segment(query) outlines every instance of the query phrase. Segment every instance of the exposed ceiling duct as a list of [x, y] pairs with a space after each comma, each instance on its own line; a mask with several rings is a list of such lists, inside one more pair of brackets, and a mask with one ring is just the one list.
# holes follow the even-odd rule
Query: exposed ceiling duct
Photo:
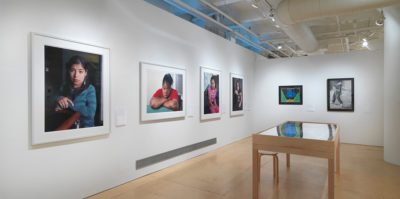
[[296, 44], [298, 46], [303, 50], [307, 52], [313, 52], [317, 50], [318, 48], [318, 43], [310, 28], [305, 24], [303, 23], [292, 24], [288, 25], [277, 22], [279, 24], [281, 29], [285, 32], [287, 36], [293, 40]]
[[282, 30], [302, 49], [310, 53], [318, 49], [318, 43], [315, 37], [312, 33], [309, 27], [306, 26], [303, 22], [310, 20], [315, 19], [352, 13], [394, 5], [400, 3], [400, 0], [329, 0], [301, 0], [303, 1], [295, 0], [283, 0], [276, 9], [277, 20], [280, 25]]

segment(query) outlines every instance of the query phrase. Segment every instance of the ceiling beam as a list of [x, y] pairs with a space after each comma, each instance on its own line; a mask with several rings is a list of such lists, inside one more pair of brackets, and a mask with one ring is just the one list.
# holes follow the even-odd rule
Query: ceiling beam
[[[346, 34], [356, 32], [374, 31], [380, 30], [380, 29], [384, 30], [383, 29], [382, 27], [367, 27], [365, 28], [358, 28], [345, 30], [341, 30], [340, 33], [341, 33], [339, 38], [344, 37], [348, 36], [344, 34]], [[332, 31], [334, 32], [329, 32], [317, 34], [314, 36], [321, 38], [319, 37], [334, 35], [338, 35], [338, 31]], [[288, 41], [291, 39], [288, 37], [283, 37], [285, 38], [270, 39], [267, 41], [273, 42], [277, 42], [281, 41], [283, 42]], [[339, 37], [334, 37], [337, 38]], [[332, 38], [327, 38], [330, 39]], [[266, 32], [265, 34], [267, 34]], [[319, 38], [318, 40], [320, 40]]]
[[225, 6], [236, 3], [242, 1], [240, 0], [219, 0], [212, 3], [216, 6]]
[[209, 16], [201, 12], [185, 3], [180, 0], [173, 0], [181, 6], [198, 15], [204, 19], [209, 21], [215, 24], [220, 26], [225, 29], [231, 32], [235, 35], [239, 37], [256, 47], [268, 52], [272, 55], [277, 58], [279, 58], [281, 57], [270, 50], [252, 41], [246, 37], [241, 34], [237, 33], [227, 26], [215, 20]]
[[[222, 11], [211, 4], [204, 0], [199, 0], [203, 3], [216, 11], [231, 21], [237, 25], [241, 27], [249, 33], [256, 37], [260, 40], [260, 39], [259, 35], [258, 35], [247, 28], [227, 14]], [[278, 49], [273, 45], [270, 42], [266, 41], [264, 42], [269, 45], [271, 47], [277, 51], [278, 51], [284, 55], [288, 57], [291, 57], [288, 54]], [[271, 50], [270, 53], [273, 53]]]

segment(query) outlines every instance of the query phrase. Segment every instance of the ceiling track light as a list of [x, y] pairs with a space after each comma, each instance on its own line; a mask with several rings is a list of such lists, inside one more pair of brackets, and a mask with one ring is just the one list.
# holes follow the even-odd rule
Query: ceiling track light
[[366, 38], [363, 38], [362, 47], [368, 47], [368, 42]]
[[271, 7], [270, 11], [269, 16], [273, 23], [274, 22], [276, 21], [274, 13], [274, 11]]
[[385, 18], [383, 14], [383, 10], [382, 9], [379, 17], [376, 21], [376, 25], [378, 26], [382, 26], [384, 23]]

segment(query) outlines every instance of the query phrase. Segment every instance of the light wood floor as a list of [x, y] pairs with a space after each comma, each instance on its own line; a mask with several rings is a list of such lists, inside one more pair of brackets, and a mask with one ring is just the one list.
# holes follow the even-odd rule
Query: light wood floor
[[[91, 199], [185, 199], [252, 199], [252, 172], [251, 137], [249, 137], [219, 149], [133, 181], [90, 197]], [[351, 199], [355, 198], [366, 199], [400, 199], [400, 167], [383, 162], [383, 147], [366, 146], [347, 144], [341, 144], [341, 176], [336, 176], [335, 193], [335, 199]], [[285, 154], [279, 154], [279, 185], [274, 185], [272, 178], [272, 157], [263, 157], [261, 171], [260, 198], [264, 199], [271, 198], [298, 199], [316, 199], [327, 198], [327, 159], [322, 159], [295, 155], [291, 155], [291, 169], [286, 169]]]

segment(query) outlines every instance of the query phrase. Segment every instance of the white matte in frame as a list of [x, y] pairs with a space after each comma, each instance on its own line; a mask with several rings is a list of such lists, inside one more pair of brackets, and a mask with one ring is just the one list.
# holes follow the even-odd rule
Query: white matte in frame
[[[245, 102], [245, 98], [244, 89], [245, 81], [244, 76], [238, 74], [232, 73], [230, 73], [230, 114], [231, 116], [242, 115], [244, 114]], [[237, 78], [242, 79], [242, 92], [243, 96], [242, 101], [242, 110], [233, 111], [233, 78]]]
[[[176, 118], [185, 117], [186, 113], [186, 79], [185, 69], [155, 64], [144, 62], [140, 62], [140, 99], [141, 121], [159, 120], [163, 119]], [[147, 99], [147, 77], [149, 70], [155, 70], [162, 71], [168, 73], [173, 73], [182, 74], [182, 81], [183, 86], [182, 90], [183, 94], [181, 97], [183, 102], [181, 111], [164, 112], [156, 113], [147, 113], [147, 103], [149, 99]], [[162, 78], [159, 82], [161, 87]]]
[[[32, 51], [32, 103], [31, 107], [32, 111], [31, 119], [32, 123], [32, 145], [75, 139], [106, 134], [110, 133], [110, 107], [109, 84], [109, 49], [83, 43], [50, 36], [37, 33], [31, 33]], [[95, 54], [102, 56], [102, 71], [101, 75], [102, 81], [102, 98], [103, 102], [102, 106], [103, 114], [103, 126], [89, 127], [88, 128], [72, 129], [57, 131], [45, 132], [45, 71], [45, 46], [49, 46]]]
[[[222, 78], [221, 73], [219, 70], [211, 69], [212, 68], [201, 67], [200, 76], [200, 94], [201, 98], [200, 99], [201, 103], [200, 110], [200, 119], [203, 120], [218, 118], [222, 117], [221, 116], [222, 108], [221, 103], [222, 105], [221, 86]], [[219, 113], [216, 113], [204, 114], [204, 89], [205, 91], [204, 82], [204, 73], [211, 73], [214, 75], [218, 75], [219, 77], [219, 91], [218, 89], [219, 95]]]

